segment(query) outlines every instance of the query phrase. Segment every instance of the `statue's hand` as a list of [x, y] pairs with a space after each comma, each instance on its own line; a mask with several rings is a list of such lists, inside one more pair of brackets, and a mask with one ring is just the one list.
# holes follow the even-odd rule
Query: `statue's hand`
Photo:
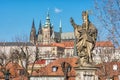
[[70, 21], [70, 22], [74, 22], [73, 18], [71, 16]]

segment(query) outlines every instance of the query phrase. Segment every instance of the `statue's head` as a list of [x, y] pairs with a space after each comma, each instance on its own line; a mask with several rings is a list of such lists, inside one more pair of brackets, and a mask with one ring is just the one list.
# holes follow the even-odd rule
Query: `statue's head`
[[84, 24], [87, 20], [88, 22], [88, 12], [87, 11], [83, 11], [82, 13], [82, 17]]

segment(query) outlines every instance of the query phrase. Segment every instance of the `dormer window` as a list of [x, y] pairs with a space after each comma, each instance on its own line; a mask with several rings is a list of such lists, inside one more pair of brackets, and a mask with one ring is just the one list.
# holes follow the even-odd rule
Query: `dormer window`
[[113, 70], [117, 70], [118, 67], [115, 63], [113, 66]]
[[58, 67], [54, 66], [52, 68], [53, 73], [54, 71], [55, 73], [58, 69]]
[[118, 75], [118, 80], [120, 80], [120, 75]]

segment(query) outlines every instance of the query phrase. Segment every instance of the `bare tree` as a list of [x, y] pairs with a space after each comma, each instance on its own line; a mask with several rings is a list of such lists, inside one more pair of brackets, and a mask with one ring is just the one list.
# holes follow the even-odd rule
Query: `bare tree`
[[[29, 50], [29, 47], [28, 46], [25, 46], [25, 49], [21, 48], [20, 56], [19, 56], [19, 60], [20, 60], [21, 64], [25, 71], [25, 74], [29, 78], [29, 76], [31, 76], [34, 68], [34, 65], [35, 63], [38, 60], [38, 52], [37, 49], [36, 49], [35, 54], [34, 53], [31, 54]], [[34, 61], [32, 61], [33, 64], [32, 65], [31, 73], [30, 74], [28, 73], [28, 67], [31, 62], [30, 58], [31, 59], [31, 56], [34, 56]], [[34, 55], [32, 55], [32, 54], [34, 54]], [[36, 48], [37, 48], [37, 47]]]
[[[94, 0], [95, 6], [95, 13], [97, 14], [95, 14], [97, 18], [99, 21], [98, 25], [99, 24], [102, 24], [98, 26], [103, 28], [100, 28], [103, 30], [104, 27], [104, 31], [103, 31], [107, 38], [112, 41], [115, 45], [116, 46], [120, 46], [120, 41], [119, 43], [120, 37], [120, 27], [119, 29], [120, 25], [120, 14], [119, 16], [120, 12], [120, 0], [104, 0], [98, 1], [100, 0]], [[106, 33], [107, 31], [107, 35]]]
[[7, 64], [9, 64], [10, 60], [5, 54], [6, 53], [1, 52], [3, 53], [0, 52], [0, 68], [1, 66], [0, 70], [5, 76], [7, 72], [8, 74], [9, 72], [6, 68]]
[[28, 42], [29, 41], [29, 37], [25, 34], [21, 35], [15, 35], [12, 39], [13, 42]]
[[[34, 65], [35, 63], [39, 58], [38, 54], [39, 52], [38, 48], [36, 44], [29, 43], [27, 38], [24, 36], [20, 37], [22, 36], [17, 36], [14, 38], [14, 42], [10, 42], [10, 43], [8, 42], [8, 44], [11, 46], [10, 51], [7, 52], [9, 52], [8, 55], [4, 53], [6, 52], [4, 51], [0, 51], [0, 64], [3, 68], [0, 69], [0, 72], [1, 70], [4, 74], [6, 72], [5, 68], [8, 63], [11, 62], [16, 62], [20, 64], [22, 66], [23, 70], [22, 74], [20, 75], [23, 75], [29, 78], [32, 74], [34, 70]], [[29, 74], [28, 72], [29, 68], [29, 64], [32, 63], [32, 68], [30, 72]], [[2, 50], [3, 49], [4, 49], [6, 48], [7, 50], [6, 45], [4, 45], [4, 43], [7, 44], [7, 43], [7, 42], [2, 42], [3, 46]], [[4, 67], [4, 71], [3, 69]], [[22, 78], [21, 80], [23, 80]]]
[[[24, 36], [21, 38], [21, 36], [16, 36], [14, 39], [14, 40], [17, 44], [19, 49], [18, 54], [15, 55], [17, 55], [21, 65], [23, 67], [24, 71], [24, 75], [29, 78], [32, 74], [34, 70], [34, 67], [35, 63], [39, 58], [38, 54], [39, 52], [38, 48], [36, 44], [33, 44], [27, 41], [29, 40]], [[32, 63], [32, 67], [30, 73], [28, 73], [29, 68], [29, 64]], [[36, 47], [35, 48], [35, 49], [32, 48]]]
[[[34, 66], [36, 61], [39, 59], [38, 54], [39, 53], [38, 50], [37, 46], [33, 45], [36, 47], [35, 51], [32, 51], [28, 48], [30, 47], [26, 44], [25, 44], [21, 46], [20, 45], [18, 46], [19, 50], [16, 49], [12, 52], [10, 54], [9, 60], [13, 62], [19, 62], [19, 63], [22, 67], [24, 71], [23, 74], [20, 75], [24, 75], [29, 78], [32, 74], [34, 70]], [[29, 68], [29, 64], [32, 63], [32, 67], [30, 73], [28, 73]], [[35, 59], [32, 59], [33, 58]]]

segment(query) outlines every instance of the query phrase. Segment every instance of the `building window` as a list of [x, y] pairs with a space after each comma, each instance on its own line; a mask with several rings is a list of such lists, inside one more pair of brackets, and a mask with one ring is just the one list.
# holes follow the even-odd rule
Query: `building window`
[[56, 48], [53, 48], [53, 52], [55, 49]]
[[117, 70], [118, 67], [115, 63], [113, 66], [113, 70]]
[[53, 73], [54, 71], [55, 73], [58, 69], [58, 67], [54, 66], [52, 68]]
[[118, 80], [120, 80], [120, 75], [118, 75]]

